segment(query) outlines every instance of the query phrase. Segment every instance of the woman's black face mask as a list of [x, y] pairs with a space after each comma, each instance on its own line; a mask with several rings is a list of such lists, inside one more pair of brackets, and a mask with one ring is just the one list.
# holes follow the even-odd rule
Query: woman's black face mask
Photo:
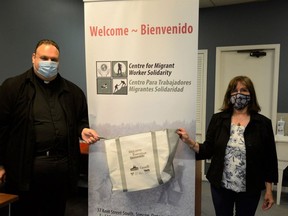
[[250, 95], [240, 94], [242, 93], [236, 93], [238, 94], [231, 95], [230, 101], [233, 105], [235, 109], [240, 110], [241, 110], [247, 106], [249, 104], [250, 100]]

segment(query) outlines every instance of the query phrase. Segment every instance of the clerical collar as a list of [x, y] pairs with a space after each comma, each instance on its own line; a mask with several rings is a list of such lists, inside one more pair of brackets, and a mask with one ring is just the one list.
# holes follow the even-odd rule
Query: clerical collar
[[37, 81], [43, 84], [49, 84], [56, 83], [58, 79], [58, 75], [57, 74], [56, 78], [50, 81], [48, 81], [44, 80], [39, 77], [34, 73], [33, 75], [36, 79]]

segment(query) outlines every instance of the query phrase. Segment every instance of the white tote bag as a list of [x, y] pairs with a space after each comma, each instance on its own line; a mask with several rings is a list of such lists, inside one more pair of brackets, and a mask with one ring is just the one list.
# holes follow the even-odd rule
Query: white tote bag
[[175, 129], [167, 129], [156, 131], [143, 133], [120, 137], [115, 139], [111, 139], [105, 140], [105, 144], [107, 159], [112, 186], [112, 190], [121, 190], [125, 192], [142, 190], [156, 187], [170, 180], [173, 175], [174, 177], [173, 161], [179, 140], [179, 137], [176, 133]]

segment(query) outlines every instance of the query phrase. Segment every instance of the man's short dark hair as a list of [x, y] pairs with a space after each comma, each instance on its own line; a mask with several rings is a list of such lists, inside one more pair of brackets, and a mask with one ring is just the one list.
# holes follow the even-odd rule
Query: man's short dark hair
[[36, 53], [37, 48], [43, 44], [48, 45], [52, 45], [57, 48], [57, 49], [60, 53], [60, 49], [58, 45], [55, 41], [48, 39], [43, 39], [41, 40], [37, 43], [37, 44], [35, 48], [34, 53]]

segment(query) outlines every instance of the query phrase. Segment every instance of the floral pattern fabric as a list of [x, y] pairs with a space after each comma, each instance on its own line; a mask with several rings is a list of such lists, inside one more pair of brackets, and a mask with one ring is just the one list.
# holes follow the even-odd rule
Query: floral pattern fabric
[[224, 162], [224, 167], [222, 181], [222, 186], [227, 189], [237, 192], [246, 192], [246, 152], [244, 136], [245, 127], [231, 124], [230, 137], [226, 149], [226, 154]]

